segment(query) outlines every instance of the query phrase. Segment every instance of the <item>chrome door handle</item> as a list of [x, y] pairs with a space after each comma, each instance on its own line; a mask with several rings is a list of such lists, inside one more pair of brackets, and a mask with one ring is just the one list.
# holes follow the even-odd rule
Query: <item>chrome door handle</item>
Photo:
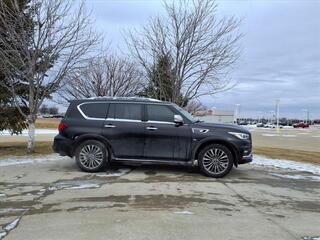
[[108, 125], [104, 125], [104, 127], [109, 128], [115, 128], [117, 126], [110, 124], [106, 124]]
[[150, 130], [157, 130], [159, 128], [153, 127], [148, 127], [145, 129]]

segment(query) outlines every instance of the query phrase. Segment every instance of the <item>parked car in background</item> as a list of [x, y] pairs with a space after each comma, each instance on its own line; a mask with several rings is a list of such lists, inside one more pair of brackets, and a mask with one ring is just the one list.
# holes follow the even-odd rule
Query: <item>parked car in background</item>
[[88, 99], [71, 101], [67, 111], [59, 126], [59, 134], [55, 137], [53, 148], [55, 152], [75, 158], [78, 165], [83, 171], [94, 172], [102, 170], [111, 162], [117, 162], [133, 164], [159, 164], [199, 166], [201, 172], [205, 175], [211, 177], [222, 177], [229, 173], [234, 166], [252, 161], [252, 142], [250, 132], [242, 127], [230, 124], [205, 123], [196, 119], [186, 111], [173, 103], [144, 98], [94, 98]]
[[293, 127], [296, 128], [309, 128], [309, 124], [302, 122], [298, 123], [293, 124]]
[[[276, 124], [267, 124], [263, 127], [268, 128], [270, 128], [274, 129], [278, 127], [277, 126]], [[283, 126], [281, 125], [279, 125], [279, 128], [283, 128]]]

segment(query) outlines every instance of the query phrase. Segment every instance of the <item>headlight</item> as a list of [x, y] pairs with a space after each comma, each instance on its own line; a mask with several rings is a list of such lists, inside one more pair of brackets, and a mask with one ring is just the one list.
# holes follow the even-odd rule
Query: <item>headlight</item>
[[230, 134], [237, 137], [238, 138], [244, 140], [248, 140], [250, 137], [250, 135], [245, 133], [235, 132], [227, 132]]

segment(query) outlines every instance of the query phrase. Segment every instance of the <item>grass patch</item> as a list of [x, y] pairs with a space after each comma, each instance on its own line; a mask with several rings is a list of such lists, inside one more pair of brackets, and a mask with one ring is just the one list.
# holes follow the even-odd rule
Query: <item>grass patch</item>
[[[1, 158], [9, 156], [24, 156], [28, 155], [27, 152], [27, 143], [25, 142], [3, 142], [5, 143], [0, 143], [0, 156]], [[35, 153], [29, 155], [36, 155], [49, 154], [53, 153], [52, 146], [52, 142], [36, 142], [36, 144]]]
[[62, 119], [52, 118], [40, 118], [36, 120], [36, 128], [40, 128], [53, 129], [57, 129], [59, 124], [61, 120]]
[[302, 162], [313, 163], [320, 164], [320, 152], [306, 151], [299, 150], [285, 149], [278, 148], [264, 147], [254, 147], [254, 154], [264, 155], [271, 158], [278, 159], [284, 159], [297, 161]]

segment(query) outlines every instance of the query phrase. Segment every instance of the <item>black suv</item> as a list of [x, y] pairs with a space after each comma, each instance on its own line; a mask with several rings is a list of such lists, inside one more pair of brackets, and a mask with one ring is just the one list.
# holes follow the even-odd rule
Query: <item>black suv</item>
[[185, 165], [198, 165], [202, 173], [211, 177], [222, 177], [229, 173], [234, 165], [252, 162], [252, 145], [250, 132], [243, 128], [233, 125], [206, 123], [199, 121], [186, 111], [175, 104], [147, 98], [91, 98], [71, 101], [65, 116], [59, 126], [59, 134], [54, 138], [53, 150], [63, 155], [74, 156], [79, 167], [84, 171], [93, 172], [99, 171], [106, 167], [110, 162], [118, 162], [134, 164], [143, 164], [147, 163]]

